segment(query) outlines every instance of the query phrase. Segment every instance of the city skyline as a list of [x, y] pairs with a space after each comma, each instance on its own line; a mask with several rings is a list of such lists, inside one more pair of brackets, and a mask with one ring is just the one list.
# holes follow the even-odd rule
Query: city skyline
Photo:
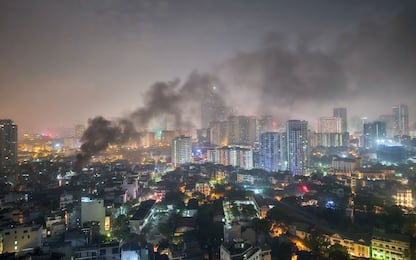
[[349, 119], [367, 116], [373, 122], [381, 115], [392, 113], [392, 107], [401, 104], [408, 104], [410, 127], [415, 121], [416, 109], [411, 101], [416, 94], [414, 69], [416, 57], [415, 20], [412, 16], [416, 4], [409, 2], [369, 1], [365, 3], [330, 3], [326, 1], [293, 3], [268, 1], [257, 3], [243, 1], [238, 3], [214, 1], [195, 3], [191, 1], [165, 2], [161, 1], [113, 2], [42, 1], [38, 2], [4, 1], [0, 4], [0, 31], [5, 39], [0, 48], [0, 118], [9, 118], [19, 125], [19, 133], [70, 128], [97, 116], [112, 119], [134, 114], [142, 122], [153, 108], [160, 108], [160, 104], [172, 104], [151, 117], [160, 117], [182, 115], [181, 123], [200, 125], [201, 116], [191, 109], [200, 105], [207, 90], [214, 87], [221, 91], [219, 104], [235, 109], [238, 115], [273, 115], [281, 119], [281, 126], [288, 119], [306, 120], [314, 126], [320, 116], [331, 116], [333, 107], [347, 107]]

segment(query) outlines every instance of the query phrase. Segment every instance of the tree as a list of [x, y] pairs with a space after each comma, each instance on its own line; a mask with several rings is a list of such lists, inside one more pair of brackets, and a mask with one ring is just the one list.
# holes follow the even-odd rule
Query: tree
[[254, 206], [255, 205], [250, 204], [248, 205], [242, 205], [242, 213], [243, 217], [248, 218], [246, 219], [251, 219], [257, 216], [257, 211]]
[[326, 255], [329, 244], [328, 240], [320, 233], [315, 230], [314, 229], [311, 233], [311, 235], [306, 238], [305, 241], [306, 246], [312, 250], [312, 252], [316, 253], [320, 255]]
[[347, 248], [337, 243], [333, 245], [328, 249], [328, 256], [330, 260], [349, 260], [350, 258], [348, 253]]
[[231, 208], [231, 212], [234, 217], [238, 217], [241, 216], [241, 213], [239, 209], [238, 205], [237, 205], [234, 203], [233, 203]]
[[129, 228], [128, 217], [125, 215], [121, 215], [114, 219], [112, 227], [112, 235], [119, 240], [124, 240], [128, 238], [130, 232]]
[[174, 205], [178, 208], [184, 208], [184, 195], [182, 192], [178, 192], [178, 191], [176, 192], [167, 192], [163, 200], [164, 204], [170, 205]]
[[204, 200], [206, 196], [202, 193], [197, 191], [192, 193], [192, 198], [195, 198], [199, 200]]
[[171, 237], [174, 231], [175, 226], [176, 222], [179, 217], [179, 215], [175, 213], [174, 213], [170, 215], [166, 222], [163, 222], [159, 223], [158, 228], [159, 231], [164, 237], [169, 238]]
[[267, 235], [270, 231], [272, 224], [269, 220], [265, 219], [253, 218], [252, 220], [252, 224], [253, 228], [257, 231], [260, 231], [266, 233]]

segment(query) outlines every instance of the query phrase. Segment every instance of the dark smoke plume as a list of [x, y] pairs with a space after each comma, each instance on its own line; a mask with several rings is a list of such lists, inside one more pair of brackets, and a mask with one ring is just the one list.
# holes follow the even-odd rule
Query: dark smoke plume
[[[200, 106], [202, 101], [207, 99], [214, 84], [222, 88], [216, 98], [224, 105], [250, 109], [257, 104], [257, 109], [245, 112], [280, 114], [292, 110], [317, 113], [316, 109], [323, 105], [332, 106], [334, 102], [347, 100], [350, 107], [362, 111], [362, 107], [355, 106], [355, 100], [363, 97], [375, 99], [383, 105], [391, 106], [391, 97], [396, 95], [402, 99], [406, 97], [402, 94], [406, 92], [409, 100], [416, 95], [416, 21], [414, 5], [391, 16], [374, 16], [361, 23], [353, 30], [342, 33], [323, 47], [320, 35], [311, 35], [299, 37], [295, 42], [288, 42], [286, 35], [270, 34], [259, 49], [251, 52], [241, 52], [218, 67], [217, 76], [193, 72], [183, 84], [178, 80], [170, 82], [158, 82], [152, 85], [144, 97], [146, 103], [121, 121], [111, 122], [99, 117], [92, 120], [83, 138], [82, 152], [79, 156], [79, 165], [83, 165], [93, 155], [107, 148], [109, 144], [126, 142], [131, 133], [128, 129], [147, 129], [154, 119], [167, 118], [171, 120], [176, 129], [194, 127], [200, 118]], [[219, 79], [227, 86], [227, 91]], [[227, 96], [227, 104], [223, 101]], [[374, 103], [369, 100], [367, 104]]]
[[[186, 81], [182, 84], [177, 80], [170, 82], [158, 82], [152, 85], [144, 97], [145, 104], [129, 115], [123, 118], [113, 122], [105, 119], [99, 116], [90, 120], [88, 127], [84, 133], [82, 139], [81, 151], [77, 156], [77, 160], [76, 164], [78, 169], [87, 163], [92, 156], [106, 149], [112, 144], [124, 144], [131, 138], [139, 136], [136, 129], [142, 129], [146, 130], [152, 121], [162, 118], [167, 118], [172, 119], [175, 129], [189, 129], [195, 126], [194, 122], [199, 119], [201, 102], [208, 97], [214, 84], [218, 87], [219, 80], [212, 75], [193, 72]], [[221, 96], [216, 95], [217, 101], [221, 104], [225, 104]]]
[[116, 144], [122, 144], [126, 143], [129, 139], [137, 134], [132, 122], [126, 119], [122, 119], [116, 122], [109, 121], [102, 117], [99, 116], [89, 120], [89, 124], [83, 135], [81, 139], [82, 142], [81, 151], [77, 156], [76, 169], [80, 169], [86, 163], [90, 160], [92, 156], [108, 148], [109, 145]]
[[244, 99], [257, 105], [256, 112], [270, 113], [282, 109], [302, 111], [308, 110], [305, 104], [311, 103], [314, 109], [323, 104], [330, 106], [338, 102], [351, 102], [362, 97], [372, 98], [378, 102], [382, 99], [387, 102], [393, 102], [392, 97], [402, 100], [405, 92], [416, 96], [416, 26], [415, 5], [404, 10], [399, 11], [393, 15], [376, 15], [368, 18], [349, 31], [342, 32], [331, 40], [318, 34], [301, 35], [296, 39], [292, 39], [289, 43], [287, 35], [276, 33], [268, 35], [260, 48], [254, 51], [239, 53], [222, 65], [218, 71], [221, 79], [225, 80], [227, 85], [236, 87], [234, 92], [241, 93], [236, 98], [235, 105], [239, 104], [239, 100]]
[[[181, 85], [178, 79], [172, 82], [158, 82], [152, 85], [149, 90], [145, 95], [145, 104], [130, 115], [134, 122], [144, 128], [148, 127], [151, 120], [156, 118], [168, 116], [173, 119], [175, 129], [189, 129], [196, 126], [195, 122], [199, 121], [201, 102], [208, 97], [213, 86], [219, 84], [219, 79], [209, 74], [201, 74], [197, 72], [193, 72], [186, 81]], [[216, 95], [217, 101], [225, 105], [224, 99], [220, 95]], [[223, 88], [223, 93], [225, 93]]]

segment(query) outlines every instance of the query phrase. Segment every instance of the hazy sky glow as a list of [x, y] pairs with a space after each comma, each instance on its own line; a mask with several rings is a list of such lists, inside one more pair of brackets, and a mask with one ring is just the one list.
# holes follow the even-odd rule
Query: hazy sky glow
[[21, 131], [40, 131], [47, 129], [71, 128], [75, 123], [86, 123], [87, 119], [100, 115], [111, 118], [131, 113], [149, 103], [146, 93], [159, 82], [171, 82], [179, 79], [178, 88], [188, 89], [193, 81], [187, 79], [193, 71], [217, 76], [228, 92], [224, 98], [242, 114], [273, 114], [283, 118], [295, 118], [315, 121], [320, 116], [331, 115], [333, 106], [346, 106], [350, 116], [367, 116], [374, 119], [381, 114], [391, 113], [391, 107], [398, 103], [408, 103], [411, 115], [410, 121], [415, 122], [416, 72], [416, 7], [413, 1], [229, 1], [113, 1], [106, 0], [72, 1], [41, 1], [5, 0], [0, 3], [0, 118], [12, 118], [19, 126]]

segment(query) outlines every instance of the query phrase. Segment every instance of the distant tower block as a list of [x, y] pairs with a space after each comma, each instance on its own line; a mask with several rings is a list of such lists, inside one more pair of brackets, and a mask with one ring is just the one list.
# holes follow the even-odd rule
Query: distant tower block
[[342, 108], [334, 108], [333, 112], [333, 116], [336, 117], [341, 118], [341, 132], [348, 132], [348, 124], [347, 126], [348, 119], [347, 114], [347, 110], [348, 109], [340, 107]]

